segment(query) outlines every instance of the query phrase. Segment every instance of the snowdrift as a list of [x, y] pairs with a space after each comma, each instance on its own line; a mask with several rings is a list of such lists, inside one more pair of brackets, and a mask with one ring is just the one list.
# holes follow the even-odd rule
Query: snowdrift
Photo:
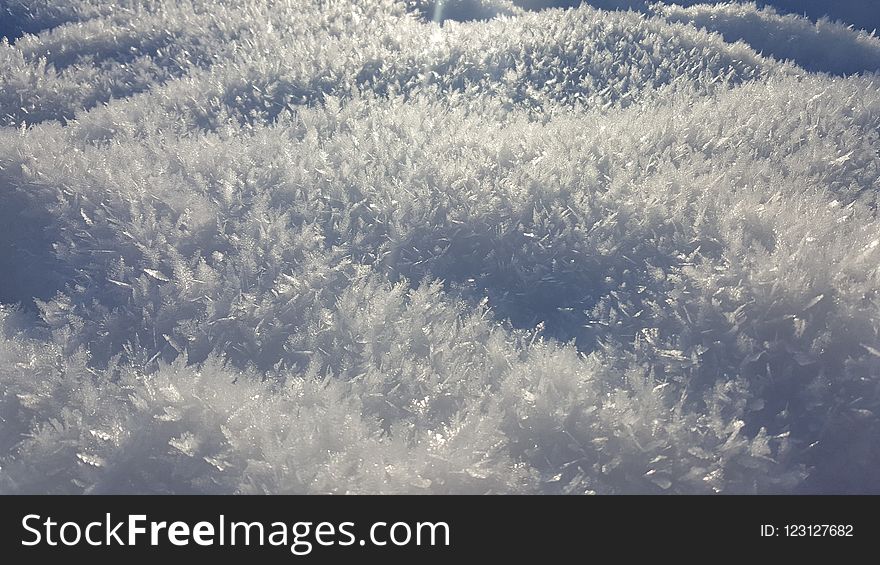
[[694, 493], [880, 492], [880, 218], [880, 97], [877, 37], [825, 21], [814, 23], [750, 4], [617, 10], [589, 7], [528, 11], [510, 2], [458, 2], [459, 19], [438, 17], [431, 2], [263, 0], [242, 4], [218, 0], [79, 2], [0, 2], [21, 30], [39, 31], [0, 44], [0, 492], [11, 493]]

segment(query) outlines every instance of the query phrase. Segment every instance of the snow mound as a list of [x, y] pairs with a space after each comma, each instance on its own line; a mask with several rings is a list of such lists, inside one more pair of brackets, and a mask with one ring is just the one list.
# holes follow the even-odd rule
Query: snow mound
[[675, 5], [655, 4], [654, 10], [670, 21], [687, 23], [722, 34], [727, 41], [743, 40], [756, 50], [780, 59], [791, 59], [808, 70], [841, 75], [880, 71], [880, 38], [864, 31], [854, 30], [844, 24], [823, 18], [815, 23], [798, 16], [778, 14], [773, 8], [758, 9], [754, 3], [739, 4], [731, 2], [717, 5], [701, 4], [685, 8]]
[[[214, 0], [127, 2], [30, 3], [29, 33], [0, 46], [0, 491], [11, 493], [705, 493], [880, 492], [880, 218], [880, 92], [869, 64], [877, 39], [845, 28], [745, 6], [657, 6], [649, 12], [581, 8], [527, 12], [503, 2], [460, 2], [461, 8], [497, 7], [491, 18], [433, 18], [430, 2], [262, 0], [240, 5]], [[778, 29], [815, 41], [780, 42]], [[0, 1], [0, 9], [22, 14], [24, 3]]]

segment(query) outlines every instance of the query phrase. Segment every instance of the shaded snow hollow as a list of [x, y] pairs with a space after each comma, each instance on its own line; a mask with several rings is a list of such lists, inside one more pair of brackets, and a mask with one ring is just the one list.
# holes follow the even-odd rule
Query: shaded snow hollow
[[880, 38], [830, 21], [815, 22], [743, 2], [681, 7], [657, 3], [595, 2], [599, 7], [529, 11], [508, 0], [451, 1], [447, 19], [428, 1], [210, 0], [0, 1], [4, 32], [18, 39], [0, 45], [0, 491], [8, 493], [730, 493], [880, 492], [880, 223], [876, 211], [880, 174]]

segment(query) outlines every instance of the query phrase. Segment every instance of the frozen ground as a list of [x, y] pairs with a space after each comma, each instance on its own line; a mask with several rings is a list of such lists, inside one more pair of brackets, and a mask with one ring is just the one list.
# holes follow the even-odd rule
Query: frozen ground
[[212, 493], [880, 493], [880, 138], [880, 39], [862, 30], [879, 17], [871, 2], [853, 13], [863, 21], [812, 20], [747, 3], [680, 6], [609, 0], [574, 9], [527, 10], [508, 0], [402, 1], [224, 0], [0, 0], [2, 31], [15, 40], [0, 45], [0, 492], [205, 492]]

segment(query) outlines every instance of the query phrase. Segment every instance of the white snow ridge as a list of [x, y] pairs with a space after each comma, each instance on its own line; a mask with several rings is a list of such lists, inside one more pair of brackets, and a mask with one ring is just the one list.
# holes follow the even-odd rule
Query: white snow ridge
[[612, 2], [539, 10], [535, 2], [459, 0], [77, 0], [0, 2], [0, 236], [0, 493], [880, 493], [880, 74], [880, 38], [845, 23], [814, 21], [744, 2], [678, 6], [652, 2]]

